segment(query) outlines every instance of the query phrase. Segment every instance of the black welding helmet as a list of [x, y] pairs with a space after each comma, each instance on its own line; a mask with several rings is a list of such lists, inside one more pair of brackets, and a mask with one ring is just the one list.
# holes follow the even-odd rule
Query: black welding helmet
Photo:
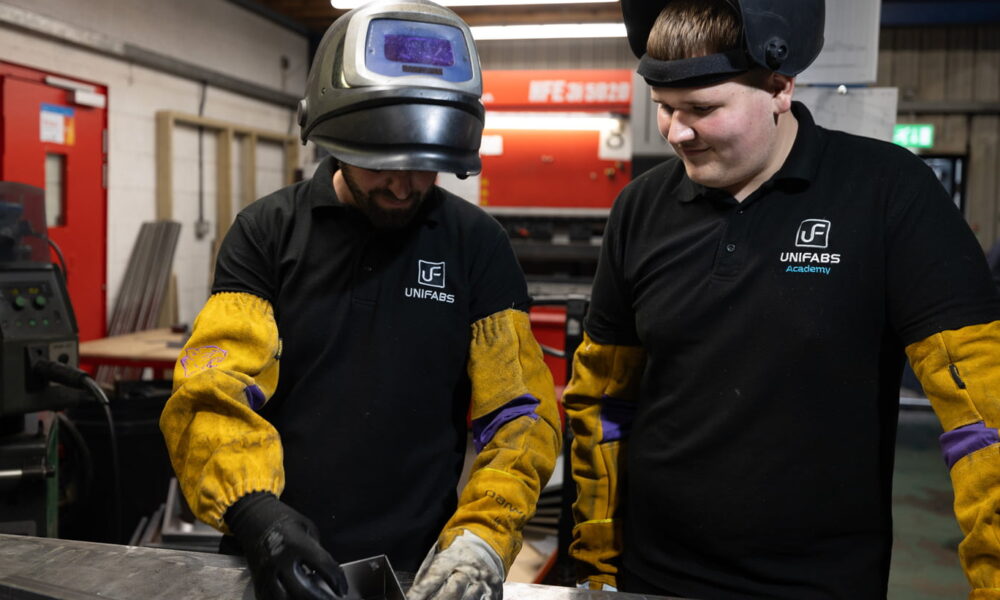
[[742, 48], [706, 56], [667, 61], [657, 60], [646, 55], [647, 39], [659, 14], [671, 0], [620, 0], [629, 43], [633, 52], [641, 60], [637, 71], [653, 87], [691, 87], [724, 81], [758, 66], [789, 76], [797, 75], [808, 67], [819, 54], [824, 42], [825, 0], [726, 0], [738, 15], [743, 25], [744, 43]]
[[484, 121], [481, 69], [469, 26], [452, 11], [427, 0], [384, 0], [368, 4], [345, 13], [330, 26], [318, 46], [307, 81], [305, 98], [300, 102], [298, 116], [303, 143], [309, 139], [344, 163], [374, 170], [416, 170], [452, 172], [462, 177], [481, 172], [479, 149]]

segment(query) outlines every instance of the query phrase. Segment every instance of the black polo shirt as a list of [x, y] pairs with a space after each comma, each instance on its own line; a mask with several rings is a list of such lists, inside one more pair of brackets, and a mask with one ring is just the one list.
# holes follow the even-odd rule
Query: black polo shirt
[[414, 572], [457, 505], [456, 487], [464, 460], [470, 385], [466, 369], [473, 321], [508, 308], [526, 309], [529, 301], [523, 276], [503, 229], [481, 209], [436, 187], [411, 225], [396, 231], [375, 230], [359, 211], [338, 201], [331, 184], [333, 165], [329, 159], [320, 165], [313, 179], [285, 188], [250, 205], [240, 213], [220, 249], [213, 292], [248, 292], [271, 302], [283, 344], [277, 392], [260, 413], [280, 431], [287, 485], [281, 499], [317, 522], [324, 547], [340, 562], [386, 553], [396, 569]]
[[908, 151], [886, 143], [819, 128], [801, 103], [792, 106], [800, 127], [792, 151], [779, 172], [743, 202], [688, 180], [680, 160], [670, 159], [626, 186], [611, 211], [586, 324], [590, 337], [604, 344], [643, 345], [648, 355], [627, 456], [624, 563], [627, 570], [677, 595], [701, 598], [884, 598], [891, 545], [891, 474], [903, 346], [937, 332], [1000, 319], [1000, 308], [980, 246], [930, 169]]

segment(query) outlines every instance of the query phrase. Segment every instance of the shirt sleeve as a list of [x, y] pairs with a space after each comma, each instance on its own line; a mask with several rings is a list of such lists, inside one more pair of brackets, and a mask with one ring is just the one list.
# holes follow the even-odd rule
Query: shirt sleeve
[[239, 214], [227, 233], [220, 247], [216, 264], [212, 292], [243, 292], [252, 294], [266, 300], [274, 305], [277, 294], [277, 286], [269, 254], [266, 250], [266, 239], [255, 225], [253, 213], [245, 210]]
[[593, 340], [603, 344], [626, 346], [640, 346], [641, 342], [636, 331], [632, 295], [625, 279], [625, 255], [620, 240], [623, 217], [623, 204], [620, 198], [613, 207], [606, 226], [597, 268], [592, 288], [592, 293], [588, 313], [585, 319], [585, 328]]
[[472, 323], [506, 309], [529, 310], [530, 301], [524, 275], [507, 235], [494, 221], [489, 220], [495, 227], [490, 231], [485, 231], [483, 238], [492, 242], [485, 245], [484, 259], [473, 266], [474, 272], [470, 278], [472, 294], [470, 312]]
[[968, 325], [986, 323], [1000, 318], [1000, 302], [987, 265], [984, 252], [961, 214], [930, 169], [922, 164], [916, 164], [902, 181], [887, 210], [886, 250], [887, 306], [891, 324], [905, 346], [942, 331], [959, 329]]

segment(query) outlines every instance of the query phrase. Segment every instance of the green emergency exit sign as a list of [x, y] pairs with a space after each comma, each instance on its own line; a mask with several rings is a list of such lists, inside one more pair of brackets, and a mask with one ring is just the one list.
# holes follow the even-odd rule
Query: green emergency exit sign
[[934, 144], [934, 126], [930, 124], [898, 124], [894, 126], [893, 142], [901, 146], [909, 148], [931, 148]]

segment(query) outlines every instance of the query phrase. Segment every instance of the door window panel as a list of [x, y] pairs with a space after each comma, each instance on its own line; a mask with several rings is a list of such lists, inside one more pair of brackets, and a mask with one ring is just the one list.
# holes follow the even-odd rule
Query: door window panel
[[65, 156], [61, 154], [47, 153], [45, 159], [45, 197], [46, 223], [47, 227], [65, 226]]

